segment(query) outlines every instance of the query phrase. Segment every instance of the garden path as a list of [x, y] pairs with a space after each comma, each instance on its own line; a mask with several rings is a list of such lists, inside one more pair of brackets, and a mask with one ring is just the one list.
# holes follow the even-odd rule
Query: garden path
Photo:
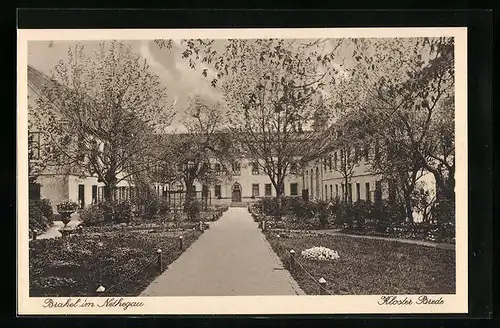
[[270, 295], [299, 295], [304, 294], [273, 251], [246, 208], [241, 207], [228, 209], [219, 220], [210, 224], [210, 228], [174, 262], [149, 286], [143, 292], [140, 296], [195, 296]]
[[[62, 235], [59, 231], [64, 225], [62, 221], [54, 221], [53, 224], [48, 230], [41, 234], [37, 236], [37, 239], [48, 239], [55, 238], [63, 236]], [[78, 212], [71, 215], [71, 220], [72, 221], [68, 222], [68, 227], [74, 227], [78, 226], [81, 222], [79, 218]]]

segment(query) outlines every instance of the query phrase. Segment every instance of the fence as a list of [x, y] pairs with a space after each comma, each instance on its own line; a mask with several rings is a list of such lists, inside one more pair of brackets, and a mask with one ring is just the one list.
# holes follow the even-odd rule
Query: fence
[[[164, 191], [162, 196], [166, 201], [170, 210], [183, 210], [186, 197], [186, 191]], [[210, 191], [195, 191], [195, 199], [203, 205], [203, 209], [207, 209], [207, 207], [211, 205], [211, 195]]]
[[[100, 283], [95, 292], [96, 296], [107, 296], [109, 292], [115, 289], [119, 286], [128, 281], [129, 281], [140, 273], [145, 271], [148, 268], [155, 265], [158, 270], [158, 273], [161, 274], [164, 270], [163, 255], [171, 252], [176, 248], [181, 251], [184, 249], [184, 240], [190, 235], [194, 238], [196, 235], [196, 228], [192, 228], [191, 230], [180, 235], [177, 242], [170, 245], [165, 249], [157, 249], [148, 261], [138, 269], [133, 272], [133, 273], [122, 279], [120, 281], [108, 288], [106, 288]], [[201, 221], [197, 231], [204, 232], [204, 227]]]

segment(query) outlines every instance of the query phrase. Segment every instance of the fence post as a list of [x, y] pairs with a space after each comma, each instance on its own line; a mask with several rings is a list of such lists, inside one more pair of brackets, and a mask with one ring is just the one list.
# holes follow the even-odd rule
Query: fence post
[[319, 295], [325, 295], [326, 293], [326, 280], [322, 277], [321, 277], [318, 282], [319, 282]]
[[201, 220], [199, 223], [199, 228], [201, 232], [205, 231], [203, 229], [203, 223]]
[[289, 268], [290, 271], [293, 271], [295, 265], [294, 261], [295, 263], [295, 252], [292, 248], [289, 253], [290, 253], [290, 257]]
[[262, 231], [266, 231], [265, 230], [266, 221], [264, 220], [262, 220], [262, 226], [261, 224]]
[[181, 252], [183, 249], [183, 236], [181, 236], [183, 235], [179, 236], [179, 245]]
[[33, 240], [36, 240], [37, 239], [37, 235], [38, 231], [39, 230], [35, 229], [33, 231]]
[[157, 261], [158, 267], [161, 273], [163, 270], [162, 253], [162, 252], [161, 248], [160, 250], [159, 248], [157, 251]]
[[194, 238], [196, 234], [196, 228], [193, 227], [192, 230], [192, 234]]

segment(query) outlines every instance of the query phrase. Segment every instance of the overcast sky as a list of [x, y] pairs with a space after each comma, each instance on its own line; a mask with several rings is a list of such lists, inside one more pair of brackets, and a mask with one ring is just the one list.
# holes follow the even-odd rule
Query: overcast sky
[[[201, 75], [201, 68], [194, 70], [189, 67], [187, 61], [181, 58], [181, 51], [177, 42], [171, 50], [161, 49], [152, 41], [144, 40], [134, 40], [132, 41], [121, 41], [131, 46], [134, 52], [146, 59], [153, 72], [159, 75], [167, 88], [169, 102], [176, 104], [176, 108], [180, 111], [184, 109], [187, 100], [190, 95], [196, 94], [216, 100], [222, 98], [217, 90], [210, 85], [210, 80]], [[51, 77], [53, 67], [62, 59], [66, 60], [68, 47], [72, 46], [76, 42], [60, 41], [30, 41], [28, 47], [28, 64]], [[89, 51], [95, 50], [100, 41], [87, 41], [82, 42]], [[183, 128], [176, 121], [173, 128]]]
[[[172, 49], [160, 49], [153, 40], [136, 40], [124, 41], [120, 41], [131, 46], [133, 51], [147, 60], [152, 72], [156, 73], [161, 78], [167, 89], [169, 103], [174, 103], [178, 112], [182, 112], [187, 105], [187, 101], [190, 96], [195, 94], [215, 100], [221, 100], [222, 97], [218, 89], [214, 88], [210, 84], [211, 77], [215, 77], [215, 72], [208, 67], [203, 64], [198, 63], [196, 71], [190, 68], [186, 59], [181, 58], [182, 48], [179, 40], [174, 40]], [[28, 45], [28, 64], [34, 67], [47, 75], [51, 76], [53, 67], [62, 59], [67, 60], [67, 49], [76, 43], [73, 41], [30, 41]], [[82, 41], [88, 51], [96, 51], [98, 44], [102, 41]], [[178, 123], [182, 116], [178, 115], [177, 119], [172, 123], [172, 130], [178, 129], [183, 130], [183, 126]], [[340, 60], [333, 64], [336, 68], [342, 70], [341, 64], [346, 65], [345, 61]], [[222, 49], [224, 46], [224, 40], [216, 41], [214, 46]], [[208, 78], [202, 76], [201, 72], [203, 68], [208, 68], [209, 76]], [[348, 57], [345, 51], [341, 51], [341, 57]]]

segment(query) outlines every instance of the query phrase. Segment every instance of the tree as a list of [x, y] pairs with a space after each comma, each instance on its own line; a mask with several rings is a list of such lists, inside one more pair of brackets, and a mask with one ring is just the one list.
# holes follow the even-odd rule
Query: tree
[[355, 115], [350, 115], [350, 120], [357, 122], [364, 142], [379, 147], [380, 156], [371, 156], [370, 161], [371, 170], [388, 181], [405, 207], [408, 221], [413, 223], [413, 209], [416, 205], [415, 198], [417, 183], [426, 170], [432, 173], [441, 192], [447, 199], [454, 200], [454, 117], [452, 93], [454, 84], [453, 39], [447, 38], [418, 38], [394, 39], [353, 39], [353, 57], [356, 64], [348, 70], [348, 78], [333, 85], [336, 99]]
[[[214, 40], [183, 40], [182, 44], [186, 47], [182, 55], [193, 69], [202, 68], [202, 74], [211, 79], [211, 84], [222, 89], [229, 112], [229, 126], [232, 134], [244, 151], [269, 177], [275, 189], [278, 198], [284, 194], [284, 178], [289, 170], [291, 164], [297, 161], [299, 156], [298, 149], [307, 149], [313, 142], [313, 133], [302, 132], [304, 127], [311, 124], [312, 116], [315, 112], [314, 103], [317, 98], [317, 91], [323, 87], [322, 83], [327, 76], [336, 74], [337, 70], [332, 64], [335, 51], [341, 43], [339, 40], [304, 40], [258, 39], [253, 40], [231, 39], [222, 42]], [[174, 45], [171, 40], [156, 40], [160, 47], [170, 48]], [[215, 71], [215, 75], [209, 73], [211, 68]]]
[[454, 199], [454, 111], [453, 100], [454, 77], [453, 38], [414, 38], [412, 39], [389, 39], [375, 42], [364, 40], [355, 52], [356, 59], [359, 63], [353, 72], [367, 81], [363, 86], [366, 92], [365, 103], [369, 103], [371, 107], [370, 117], [374, 117], [378, 130], [377, 136], [387, 135], [386, 130], [395, 129], [402, 132], [404, 139], [394, 139], [391, 144], [403, 146], [400, 141], [404, 141], [404, 147], [407, 151], [407, 159], [415, 164], [416, 171], [420, 165], [433, 174], [442, 195], [448, 199]]
[[[187, 133], [167, 135], [164, 141], [164, 149], [161, 159], [164, 164], [164, 172], [169, 172], [165, 176], [168, 180], [164, 182], [182, 181], [186, 189], [186, 197], [185, 202], [186, 208], [195, 198], [194, 182], [198, 181], [204, 185], [211, 185], [227, 176], [223, 174], [222, 168], [233, 161], [234, 157], [229, 135], [223, 130], [225, 122], [223, 108], [221, 103], [208, 100], [195, 95], [190, 99], [189, 104], [183, 114], [184, 118], [182, 123], [187, 128]], [[217, 170], [211, 160], [221, 164], [221, 170]], [[177, 168], [169, 171], [168, 168]]]
[[109, 200], [114, 199], [114, 191], [119, 181], [132, 179], [150, 168], [155, 156], [150, 147], [158, 141], [158, 135], [171, 119], [170, 111], [166, 106], [165, 89], [161, 84], [158, 76], [150, 72], [147, 62], [134, 53], [131, 48], [117, 41], [101, 42], [93, 55], [81, 44], [69, 47], [67, 59], [59, 62], [54, 68], [53, 83], [47, 84], [43, 91], [44, 96], [39, 99], [37, 106], [32, 113], [46, 140], [51, 146], [58, 165], [79, 167], [84, 173], [95, 175], [104, 183], [104, 199]]

